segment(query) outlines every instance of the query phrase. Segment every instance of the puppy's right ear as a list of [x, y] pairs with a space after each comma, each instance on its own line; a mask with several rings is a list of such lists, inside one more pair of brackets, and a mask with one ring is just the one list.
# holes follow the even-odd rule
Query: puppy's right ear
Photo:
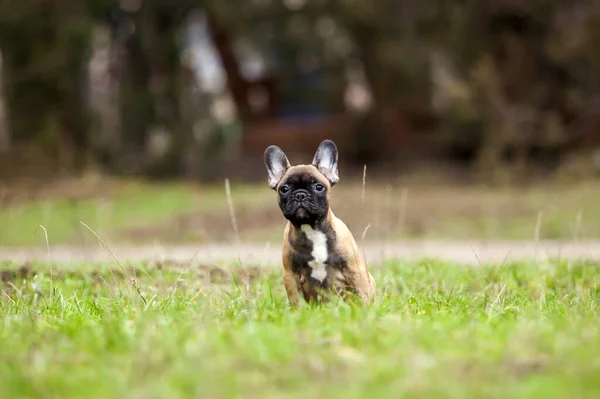
[[264, 156], [264, 162], [268, 172], [268, 184], [271, 189], [275, 189], [278, 184], [285, 174], [288, 168], [291, 166], [288, 159], [282, 150], [278, 147], [274, 145], [270, 145], [265, 151]]

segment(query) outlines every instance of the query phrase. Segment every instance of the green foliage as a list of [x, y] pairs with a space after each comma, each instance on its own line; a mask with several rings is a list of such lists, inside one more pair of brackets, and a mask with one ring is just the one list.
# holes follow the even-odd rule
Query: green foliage
[[[528, 158], [532, 146], [548, 153], [566, 151], [594, 132], [598, 119], [594, 100], [599, 86], [597, 77], [598, 7], [594, 2], [579, 0], [566, 4], [541, 1], [495, 7], [480, 1], [356, 0], [303, 1], [152, 0], [122, 5], [114, 0], [47, 2], [28, 0], [0, 2], [0, 47], [3, 57], [3, 88], [13, 142], [42, 147], [71, 169], [82, 169], [90, 156], [114, 172], [161, 176], [212, 171], [228, 148], [226, 143], [214, 151], [210, 143], [221, 139], [217, 130], [202, 149], [193, 128], [211, 119], [209, 99], [194, 96], [194, 82], [180, 38], [191, 12], [199, 9], [207, 14], [210, 32], [225, 67], [229, 86], [239, 112], [239, 123], [252, 123], [247, 87], [235, 49], [238, 39], [252, 44], [267, 61], [269, 86], [273, 80], [277, 109], [319, 110], [331, 116], [342, 113], [348, 66], [361, 65], [376, 106], [369, 138], [396, 133], [393, 114], [416, 129], [424, 129], [418, 121], [432, 121], [440, 140], [432, 145], [477, 154], [477, 166], [494, 172], [508, 155], [520, 160]], [[106, 132], [94, 125], [86, 102], [86, 72], [94, 26], [110, 27], [110, 71], [117, 111], [101, 116], [118, 122], [101, 124]], [[164, 154], [154, 157], [146, 146], [158, 129], [170, 138]], [[308, 83], [299, 76], [314, 66], [320, 76]], [[191, 153], [202, 159], [200, 166], [184, 161]], [[107, 136], [111, 142], [95, 145], [95, 135]], [[196, 112], [184, 111], [192, 102]], [[63, 161], [71, 156], [75, 162]]]

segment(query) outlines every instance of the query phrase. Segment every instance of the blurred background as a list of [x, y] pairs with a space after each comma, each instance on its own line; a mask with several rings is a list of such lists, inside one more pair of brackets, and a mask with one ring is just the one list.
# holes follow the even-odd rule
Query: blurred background
[[[0, 246], [42, 244], [37, 225], [47, 226], [51, 242], [80, 244], [85, 238], [78, 221], [84, 219], [112, 238], [129, 242], [231, 240], [235, 234], [249, 240], [279, 239], [282, 222], [272, 193], [267, 187], [262, 155], [268, 144], [279, 144], [293, 163], [309, 161], [321, 139], [332, 138], [340, 149], [342, 177], [347, 182], [336, 188], [339, 213], [356, 231], [371, 223], [370, 238], [379, 239], [399, 237], [496, 238], [553, 238], [600, 237], [600, 212], [595, 207], [600, 189], [594, 182], [600, 168], [600, 0], [170, 0], [0, 0]], [[239, 232], [234, 233], [222, 183], [231, 178]], [[365, 206], [361, 198], [363, 165], [369, 165]]]

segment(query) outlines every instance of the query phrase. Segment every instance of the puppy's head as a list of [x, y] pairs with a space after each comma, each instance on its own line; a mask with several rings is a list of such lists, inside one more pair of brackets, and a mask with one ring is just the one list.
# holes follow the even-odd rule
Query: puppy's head
[[301, 165], [291, 166], [284, 152], [277, 146], [269, 146], [264, 153], [264, 160], [268, 173], [268, 181], [270, 188], [278, 192], [278, 201], [284, 217], [296, 226], [306, 224], [313, 225], [324, 218], [328, 213], [331, 187], [339, 181], [338, 172], [338, 151], [336, 145], [331, 140], [326, 140], [321, 143], [316, 152], [311, 165]]

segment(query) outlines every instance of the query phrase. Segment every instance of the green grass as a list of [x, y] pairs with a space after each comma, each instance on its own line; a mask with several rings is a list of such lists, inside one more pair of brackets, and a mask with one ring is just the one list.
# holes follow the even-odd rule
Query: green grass
[[256, 280], [215, 283], [216, 272], [194, 266], [186, 268], [137, 266], [138, 285], [145, 302], [132, 286], [109, 272], [106, 265], [53, 265], [52, 296], [49, 266], [32, 264], [38, 275], [19, 279], [16, 265], [5, 266], [0, 303], [0, 398], [182, 398], [186, 397], [229, 398], [310, 398], [432, 397], [459, 398], [596, 398], [600, 393], [600, 270], [596, 264], [553, 262], [538, 265], [525, 263], [470, 268], [442, 262], [425, 260], [418, 263], [392, 262], [373, 268], [380, 294], [371, 308], [350, 307], [337, 302], [318, 307], [289, 308], [281, 285], [279, 269], [264, 271]]

